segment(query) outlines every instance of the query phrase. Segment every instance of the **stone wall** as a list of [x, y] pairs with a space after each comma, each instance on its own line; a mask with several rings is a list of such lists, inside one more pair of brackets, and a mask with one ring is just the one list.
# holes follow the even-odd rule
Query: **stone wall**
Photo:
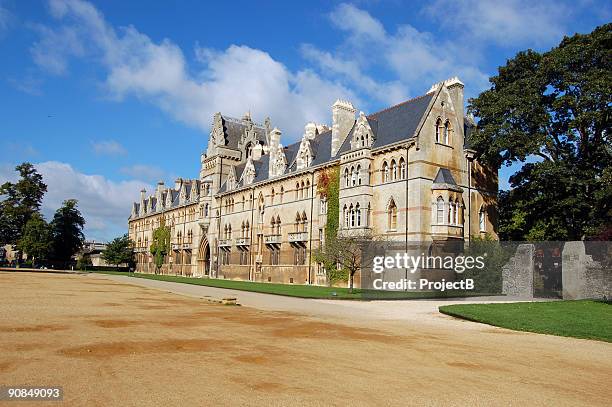
[[594, 249], [603, 253], [602, 261], [595, 261], [592, 256], [586, 253], [585, 243], [581, 241], [574, 242], [566, 242], [562, 254], [562, 269], [563, 299], [567, 300], [612, 298], [612, 269], [610, 268], [608, 255], [609, 242], [589, 242]]
[[502, 293], [510, 296], [514, 296], [524, 298], [533, 298], [533, 282], [535, 246], [532, 244], [520, 244], [515, 254], [511, 257], [509, 261], [502, 269], [502, 276], [503, 280], [502, 287]]

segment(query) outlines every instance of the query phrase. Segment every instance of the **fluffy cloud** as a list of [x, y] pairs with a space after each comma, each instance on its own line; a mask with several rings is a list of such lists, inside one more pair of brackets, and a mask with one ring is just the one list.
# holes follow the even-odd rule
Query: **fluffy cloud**
[[208, 132], [214, 112], [218, 111], [237, 116], [250, 110], [255, 117], [271, 116], [273, 124], [295, 139], [301, 135], [305, 122], [312, 120], [328, 123], [331, 105], [337, 97], [360, 101], [356, 94], [338, 82], [327, 80], [306, 69], [293, 72], [265, 52], [245, 46], [233, 45], [223, 51], [198, 48], [195, 52], [203, 68], [196, 74], [191, 76], [182, 50], [168, 38], [157, 43], [131, 26], [117, 29], [107, 23], [102, 14], [91, 4], [80, 0], [52, 0], [50, 4], [51, 13], [60, 23], [58, 27], [37, 27], [41, 37], [31, 48], [34, 62], [52, 74], [67, 73], [70, 57], [89, 57], [102, 64], [107, 70], [105, 86], [110, 95], [119, 100], [127, 96], [135, 96], [155, 104], [179, 120]]
[[[151, 192], [154, 187], [145, 182], [135, 180], [116, 182], [110, 180], [100, 175], [91, 175], [82, 173], [74, 169], [70, 164], [54, 161], [46, 161], [34, 165], [43, 178], [48, 187], [48, 191], [43, 199], [42, 210], [47, 220], [51, 220], [55, 211], [61, 206], [64, 200], [72, 198], [79, 200], [78, 206], [86, 221], [85, 234], [88, 239], [94, 239], [99, 241], [111, 239], [127, 231], [127, 220], [130, 214], [132, 202], [139, 200], [139, 192], [143, 187]], [[12, 167], [3, 164], [0, 168], [0, 182], [15, 181], [17, 176]]]
[[[381, 22], [365, 11], [349, 4], [340, 4], [329, 15], [331, 22], [347, 36], [343, 43], [334, 53], [320, 50], [311, 45], [302, 46], [302, 52], [324, 71], [331, 72], [345, 78], [364, 93], [388, 104], [397, 103], [408, 95], [414, 96], [427, 90], [429, 85], [457, 74], [467, 85], [466, 93], [479, 91], [486, 87], [488, 82], [488, 75], [481, 71], [469, 59], [474, 52], [462, 48], [460, 42], [440, 41], [431, 33], [418, 30], [409, 24], [399, 25], [394, 32], [387, 31]], [[375, 81], [367, 71], [377, 67], [379, 72], [389, 70], [396, 79], [386, 82]], [[371, 49], [377, 49], [377, 58], [362, 58], [363, 54], [369, 57]]]
[[92, 147], [95, 153], [98, 154], [114, 156], [127, 154], [127, 151], [121, 144], [114, 140], [101, 140], [103, 141], [92, 142]]
[[566, 25], [571, 17], [571, 10], [558, 1], [548, 0], [533, 1], [529, 0], [508, 0], [501, 2], [495, 2], [484, 0], [435, 0], [427, 9], [428, 14], [473, 41], [486, 42], [492, 42], [505, 46], [513, 46], [527, 44], [548, 45], [552, 42], [557, 42], [565, 31]]
[[158, 167], [147, 165], [137, 164], [135, 165], [128, 166], [120, 168], [120, 172], [136, 179], [141, 179], [149, 181], [158, 181], [165, 178], [166, 174], [163, 170]]

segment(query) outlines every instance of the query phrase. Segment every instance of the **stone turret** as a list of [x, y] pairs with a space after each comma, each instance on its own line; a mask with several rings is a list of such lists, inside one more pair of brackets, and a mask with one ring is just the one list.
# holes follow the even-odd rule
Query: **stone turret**
[[351, 102], [338, 99], [332, 106], [332, 130], [331, 151], [331, 155], [335, 156], [347, 136], [354, 124], [356, 110]]

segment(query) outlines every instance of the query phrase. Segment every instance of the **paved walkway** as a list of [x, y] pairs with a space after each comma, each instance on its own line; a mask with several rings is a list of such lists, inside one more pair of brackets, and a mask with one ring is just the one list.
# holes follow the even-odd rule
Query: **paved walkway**
[[87, 277], [109, 279], [120, 282], [198, 298], [209, 297], [215, 298], [236, 297], [239, 303], [243, 306], [269, 311], [280, 311], [296, 313], [324, 319], [341, 320], [346, 323], [371, 323], [375, 321], [402, 321], [406, 323], [415, 323], [431, 325], [460, 325], [464, 328], [470, 325], [483, 327], [481, 324], [470, 323], [447, 316], [438, 312], [438, 306], [445, 305], [467, 303], [514, 302], [522, 299], [507, 297], [474, 297], [457, 299], [431, 300], [362, 301], [338, 300], [307, 299], [229, 289], [195, 285], [114, 275], [91, 274]]

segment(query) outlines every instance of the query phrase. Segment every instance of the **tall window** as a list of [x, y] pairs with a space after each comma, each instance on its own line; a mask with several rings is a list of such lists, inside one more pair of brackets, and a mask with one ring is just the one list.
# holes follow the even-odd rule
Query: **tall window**
[[327, 199], [325, 196], [321, 195], [320, 198], [320, 214], [322, 214], [322, 215], [327, 213]]
[[393, 199], [392, 198], [389, 204], [387, 212], [388, 212], [388, 229], [391, 230], [395, 230], [397, 227], [397, 207]]
[[356, 218], [356, 226], [359, 227], [361, 226], [361, 214], [360, 205], [361, 204], [357, 203], [355, 208]]
[[362, 183], [361, 171], [361, 167], [359, 164], [356, 169], [357, 185], [361, 185]]
[[461, 205], [459, 201], [457, 200], [456, 199], [455, 206], [455, 224], [460, 225], [460, 219], [459, 214]]
[[387, 163], [386, 160], [383, 164], [382, 169], [383, 178], [383, 182], [388, 182], [389, 180], [389, 168]]
[[391, 162], [391, 178], [392, 180], [396, 180], [397, 178], [397, 167], [396, 162], [397, 161], [393, 160]]
[[449, 121], [446, 121], [444, 125], [444, 144], [450, 145], [450, 132], [451, 130]]
[[400, 158], [399, 162], [400, 170], [400, 179], [405, 179], [406, 177], [406, 163], [404, 159], [405, 158]]
[[444, 200], [441, 196], [437, 198], [436, 207], [436, 223], [439, 224], [443, 224], [444, 222]]
[[354, 168], [355, 167], [351, 167], [350, 175], [351, 181], [351, 186], [355, 186], [356, 184], [356, 174]]
[[436, 143], [440, 143], [442, 141], [441, 138], [440, 131], [441, 133], [442, 122], [440, 118], [438, 118], [436, 122], [435, 131], [435, 139]]
[[279, 196], [279, 202], [281, 203], [283, 202], [283, 198], [284, 190], [283, 186], [281, 186]]
[[354, 208], [352, 204], [351, 204], [349, 208], [350, 216], [350, 227], [355, 227], [355, 217]]
[[272, 206], [274, 203], [275, 196], [275, 192], [274, 188], [272, 188], [270, 196], [270, 201]]
[[309, 179], [308, 181], [307, 179], [305, 186], [305, 197], [309, 197], [310, 183]]
[[486, 218], [485, 209], [484, 205], [480, 207], [479, 214], [479, 228], [481, 232], [485, 232], [486, 230]]
[[348, 168], [345, 168], [344, 174], [345, 182], [345, 187], [349, 187], [350, 185], [350, 181], [349, 172]]
[[344, 220], [344, 227], [347, 228], [350, 226], [349, 219], [350, 219], [350, 215], [349, 213], [346, 205], [345, 204], [343, 208]]
[[448, 224], [454, 224], [455, 212], [455, 205], [451, 198], [450, 200], [449, 198], [449, 205], [448, 220]]
[[280, 260], [280, 248], [275, 246], [272, 246], [269, 248], [270, 252], [270, 264], [273, 265], [278, 265]]

